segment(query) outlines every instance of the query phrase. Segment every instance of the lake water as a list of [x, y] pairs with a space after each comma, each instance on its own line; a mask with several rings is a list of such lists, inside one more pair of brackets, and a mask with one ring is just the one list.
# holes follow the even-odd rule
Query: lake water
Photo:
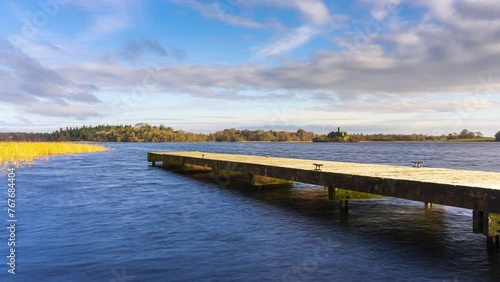
[[[351, 201], [348, 218], [342, 216], [327, 199], [327, 192], [321, 187], [299, 184], [289, 188], [257, 189], [222, 188], [209, 180], [171, 172], [150, 165], [146, 159], [148, 151], [171, 151], [192, 150], [301, 158], [403, 165], [409, 166], [411, 161], [422, 160], [425, 166], [495, 171], [500, 172], [500, 143], [199, 143], [106, 143], [112, 150], [102, 153], [53, 157], [48, 163], [38, 162], [17, 172], [17, 263], [15, 276], [8, 274], [6, 264], [8, 231], [4, 230], [0, 239], [2, 263], [0, 281], [326, 281], [500, 281], [500, 261], [497, 255], [487, 255], [484, 236], [472, 233], [471, 210], [436, 205], [426, 210], [423, 203], [394, 199], [383, 199]], [[7, 177], [3, 177], [4, 185], [1, 218], [6, 222]]]

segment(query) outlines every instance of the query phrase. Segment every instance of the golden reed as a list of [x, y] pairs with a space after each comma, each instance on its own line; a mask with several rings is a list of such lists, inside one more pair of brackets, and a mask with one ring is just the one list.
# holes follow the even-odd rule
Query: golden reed
[[17, 167], [25, 165], [30, 165], [33, 161], [45, 158], [47, 160], [52, 155], [83, 153], [98, 152], [105, 151], [107, 148], [101, 145], [64, 142], [0, 142], [0, 167], [4, 167], [10, 165]]

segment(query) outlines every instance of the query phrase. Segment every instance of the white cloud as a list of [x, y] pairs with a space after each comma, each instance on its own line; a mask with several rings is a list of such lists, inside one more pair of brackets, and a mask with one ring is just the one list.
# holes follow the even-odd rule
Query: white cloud
[[301, 46], [307, 42], [319, 32], [308, 26], [303, 26], [296, 29], [285, 32], [287, 33], [276, 40], [276, 41], [271, 43], [266, 46], [260, 48], [257, 53], [257, 57], [270, 57], [282, 54], [289, 51]]
[[[198, 11], [204, 16], [208, 18], [216, 18], [225, 23], [236, 26], [241, 26], [255, 28], [272, 28], [276, 29], [277, 34], [272, 41], [256, 48], [256, 58], [271, 57], [284, 54], [305, 44], [324, 30], [331, 23], [333, 19], [328, 8], [323, 1], [319, 0], [302, 1], [298, 0], [285, 1], [281, 0], [270, 0], [266, 1], [260, 0], [248, 2], [240, 1], [215, 1], [208, 4], [193, 0], [171, 0], [171, 2], [187, 5]], [[265, 23], [260, 23], [250, 18], [235, 15], [234, 10], [243, 9], [250, 9], [259, 6], [269, 6], [295, 10], [298, 12], [302, 19], [300, 27], [286, 27], [274, 18], [267, 19]]]
[[93, 109], [85, 106], [77, 105], [61, 105], [50, 103], [38, 103], [28, 106], [23, 106], [26, 112], [42, 116], [57, 117], [62, 117], [66, 118], [71, 117], [79, 120], [83, 120], [87, 119], [91, 117], [99, 117], [103, 115]]
[[127, 14], [110, 14], [95, 16], [91, 23], [84, 32], [78, 35], [78, 40], [86, 42], [91, 41], [102, 38], [102, 37], [109, 36], [115, 33], [122, 31], [131, 26], [131, 21]]
[[361, 1], [363, 5], [367, 5], [371, 6], [371, 9], [370, 13], [373, 18], [374, 19], [378, 21], [382, 21], [396, 12], [398, 8], [401, 3], [401, 0], [359, 0]]
[[298, 11], [304, 19], [304, 22], [300, 27], [287, 29], [279, 34], [276, 39], [264, 46], [259, 48], [255, 55], [258, 57], [271, 57], [281, 55], [298, 48], [305, 44], [328, 28], [333, 19], [327, 7], [322, 0], [304, 1], [297, 0], [289, 1], [273, 0], [275, 1], [266, 1], [265, 4], [278, 6], [284, 8], [294, 9]]
[[247, 27], [252, 28], [263, 28], [265, 25], [257, 22], [250, 18], [247, 18], [234, 15], [229, 8], [234, 8], [225, 3], [225, 1], [215, 1], [208, 3], [203, 3], [199, 1], [193, 0], [169, 0], [173, 3], [182, 4], [187, 5], [201, 13], [205, 17], [215, 19], [217, 19], [225, 23], [230, 25]]
[[138, 12], [141, 8], [140, 1], [129, 0], [129, 1], [107, 0], [98, 2], [90, 1], [71, 1], [68, 3], [85, 13], [92, 16], [90, 22], [84, 31], [77, 35], [77, 40], [85, 42], [92, 41], [104, 38], [125, 30], [132, 26], [134, 22], [133, 14]]
[[319, 0], [311, 1], [293, 0], [295, 1], [289, 1], [294, 5], [295, 5], [303, 16], [306, 17], [307, 21], [311, 23], [315, 26], [321, 26], [327, 24], [330, 20], [330, 13], [327, 7], [324, 2]]

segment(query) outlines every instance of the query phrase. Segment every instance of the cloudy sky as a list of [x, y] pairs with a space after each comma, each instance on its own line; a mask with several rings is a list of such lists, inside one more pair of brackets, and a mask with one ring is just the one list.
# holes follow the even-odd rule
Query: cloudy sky
[[227, 128], [307, 130], [323, 133], [340, 126], [350, 132], [379, 133], [415, 133], [438, 134], [459, 131], [465, 127], [491, 136], [500, 129], [500, 1], [480, 0], [360, 0], [354, 1], [314, 0], [246, 0], [80, 1], [62, 0], [16, 1], [0, 1], [0, 24], [0, 131], [24, 131], [49, 132], [60, 127], [103, 124], [132, 124], [143, 122], [197, 132], [211, 132]]

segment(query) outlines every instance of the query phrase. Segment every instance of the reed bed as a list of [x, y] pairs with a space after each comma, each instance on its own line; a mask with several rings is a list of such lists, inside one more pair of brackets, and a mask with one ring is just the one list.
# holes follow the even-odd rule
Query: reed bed
[[106, 151], [106, 147], [100, 145], [65, 142], [0, 142], [0, 167], [3, 168], [7, 166], [11, 166], [18, 167], [26, 165], [31, 165], [33, 161], [43, 159], [48, 160], [49, 156], [56, 155], [68, 154], [85, 153]]

